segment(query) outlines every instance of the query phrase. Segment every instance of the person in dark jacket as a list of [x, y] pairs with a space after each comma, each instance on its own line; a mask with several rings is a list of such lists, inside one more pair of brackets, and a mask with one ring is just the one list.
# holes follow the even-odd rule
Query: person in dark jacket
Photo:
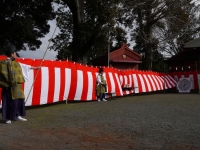
[[[16, 47], [13, 45], [9, 43], [5, 48], [5, 53], [7, 57], [7, 59], [5, 60], [1, 60], [0, 63], [0, 87], [2, 87], [2, 118], [5, 119], [7, 124], [10, 124], [12, 119], [13, 120], [27, 121], [28, 120], [20, 116], [26, 116], [26, 113], [24, 99], [25, 99], [24, 92], [22, 87], [22, 83], [25, 82], [24, 76], [22, 75], [27, 74], [29, 74], [27, 72], [31, 69], [38, 69], [41, 67], [32, 67], [28, 65], [23, 64], [20, 63], [15, 60], [16, 57], [17, 59], [16, 52]], [[21, 65], [23, 65], [23, 68], [27, 68], [26, 69], [22, 69]]]

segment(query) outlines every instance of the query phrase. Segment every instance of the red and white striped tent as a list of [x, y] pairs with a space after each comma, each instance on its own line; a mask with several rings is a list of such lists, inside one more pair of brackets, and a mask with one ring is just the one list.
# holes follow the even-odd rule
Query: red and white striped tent
[[187, 71], [183, 72], [183, 71], [181, 72], [174, 72], [170, 73], [170, 76], [174, 78], [177, 82], [182, 78], [190, 78], [192, 82], [192, 86], [191, 89], [197, 90], [199, 89], [200, 81], [200, 71]]
[[[25, 96], [28, 97], [26, 104], [26, 106], [33, 106], [46, 104], [50, 104], [56, 102], [67, 100], [76, 101], [91, 101], [96, 100], [96, 79], [98, 71], [98, 68], [84, 65], [73, 62], [67, 61], [57, 61], [45, 60], [42, 62], [42, 66], [38, 73], [37, 70], [31, 70], [29, 80], [23, 84]], [[138, 93], [156, 91], [161, 90], [166, 89], [176, 87], [176, 82], [169, 74], [165, 74], [153, 72], [140, 71], [132, 70], [125, 70], [121, 71], [114, 68], [104, 68], [104, 75], [107, 82], [107, 91], [110, 93], [115, 93], [115, 96], [121, 96], [133, 93], [133, 92]], [[26, 59], [20, 59], [22, 58], [16, 60], [27, 65], [35, 66], [39, 66], [42, 60]], [[132, 90], [123, 90], [122, 88], [125, 84], [129, 84], [129, 86], [133, 88]], [[0, 60], [5, 59], [5, 57], [0, 57]], [[38, 75], [34, 83], [34, 81], [36, 74]], [[0, 108], [1, 106], [1, 100], [0, 102]], [[133, 89], [135, 88], [135, 92]]]

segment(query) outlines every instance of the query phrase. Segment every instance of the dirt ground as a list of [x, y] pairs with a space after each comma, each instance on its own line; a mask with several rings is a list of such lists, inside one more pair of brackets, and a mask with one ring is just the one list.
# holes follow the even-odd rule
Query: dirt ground
[[68, 103], [69, 104], [62, 103], [39, 107], [27, 107], [27, 122], [14, 121], [10, 124], [5, 124], [3, 119], [0, 122], [0, 150], [73, 150], [126, 150], [130, 149], [139, 150], [200, 150], [200, 94], [168, 94], [163, 94], [137, 95], [118, 98], [105, 102], [90, 102]]

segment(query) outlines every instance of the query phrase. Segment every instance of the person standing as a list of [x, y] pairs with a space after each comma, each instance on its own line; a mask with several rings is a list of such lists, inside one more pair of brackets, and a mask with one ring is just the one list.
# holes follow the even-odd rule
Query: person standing
[[27, 121], [28, 120], [20, 116], [26, 116], [25, 104], [24, 99], [25, 99], [24, 92], [22, 88], [22, 84], [27, 78], [28, 73], [30, 69], [38, 69], [41, 67], [32, 67], [28, 65], [23, 64], [16, 61], [15, 58], [17, 58], [16, 53], [16, 47], [13, 45], [9, 43], [5, 48], [5, 53], [8, 59], [0, 61], [0, 87], [2, 87], [2, 119], [6, 119], [6, 124], [10, 124], [12, 119], [13, 120]]
[[107, 90], [107, 86], [106, 81], [103, 75], [104, 70], [102, 69], [104, 68], [99, 68], [99, 74], [97, 76], [97, 85], [96, 89], [97, 93], [97, 100], [100, 101], [107, 101], [105, 98], [105, 93]]

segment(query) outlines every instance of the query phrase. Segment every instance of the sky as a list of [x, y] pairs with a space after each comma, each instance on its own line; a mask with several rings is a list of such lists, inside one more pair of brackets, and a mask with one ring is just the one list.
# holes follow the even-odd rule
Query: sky
[[[25, 50], [27, 51], [22, 50], [18, 52], [21, 58], [25, 58], [38, 59], [42, 59], [45, 53], [44, 61], [45, 60], [54, 60], [56, 59], [57, 51], [51, 50], [48, 49], [46, 55], [45, 52], [49, 43], [49, 41], [48, 41], [52, 36], [55, 29], [55, 27], [56, 29], [55, 34], [54, 34], [53, 38], [55, 38], [55, 37], [60, 31], [58, 27], [57, 29], [56, 26], [56, 24], [55, 20], [48, 22], [51, 27], [50, 26], [50, 31], [45, 37], [41, 39], [42, 44], [39, 49], [35, 50], [37, 51]], [[133, 44], [130, 43], [132, 42], [128, 42], [132, 45], [130, 47], [132, 50]], [[128, 41], [130, 41], [130, 35], [128, 35]]]
[[[55, 29], [55, 27], [56, 29], [55, 33], [53, 37], [54, 38], [59, 32], [59, 28], [56, 28], [56, 26], [55, 20], [48, 22], [51, 27], [50, 26], [50, 31], [45, 37], [41, 39], [42, 43], [42, 44], [39, 49], [35, 50], [37, 51], [32, 51], [28, 50], [24, 51], [23, 50], [18, 52], [21, 58], [27, 58], [38, 59], [42, 59], [44, 55], [45, 53], [45, 55], [44, 59], [47, 60], [55, 60], [56, 58], [57, 52], [53, 50], [49, 50], [48, 48], [46, 55], [45, 52], [49, 43], [49, 41], [48, 41], [52, 36]], [[198, 4], [200, 3], [200, 0], [194, 0], [195, 3]], [[134, 46], [132, 45], [129, 47], [131, 48]], [[129, 37], [128, 42], [130, 39]], [[54, 8], [57, 9], [57, 8], [58, 7]], [[131, 41], [130, 43], [132, 44]]]
[[[57, 29], [56, 30], [54, 35], [53, 38], [59, 33], [59, 28], [56, 28], [57, 27], [56, 26], [55, 19], [54, 21], [50, 21], [48, 22], [51, 27], [50, 26], [50, 31], [45, 37], [41, 39], [42, 43], [42, 44], [39, 49], [38, 49], [35, 51], [28, 50], [24, 51], [22, 50], [18, 52], [21, 58], [25, 58], [38, 59], [42, 59], [44, 55], [46, 50], [49, 43], [49, 41], [48, 41], [52, 36], [55, 29], [55, 28]], [[56, 58], [57, 52], [53, 51], [55, 50], [50, 50], [48, 49], [44, 58], [46, 60], [55, 60]]]

